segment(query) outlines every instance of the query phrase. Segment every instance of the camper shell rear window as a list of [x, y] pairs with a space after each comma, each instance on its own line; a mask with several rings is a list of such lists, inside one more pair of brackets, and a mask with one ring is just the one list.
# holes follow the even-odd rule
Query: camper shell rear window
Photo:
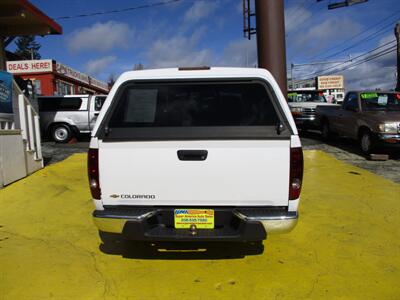
[[[215, 138], [250, 138], [278, 136], [287, 137], [289, 133], [289, 128], [274, 94], [268, 84], [258, 81], [250, 81], [174, 82], [129, 82], [120, 87], [100, 127], [99, 136], [105, 139], [182, 139]], [[276, 128], [281, 122], [287, 129], [283, 132], [277, 132]]]

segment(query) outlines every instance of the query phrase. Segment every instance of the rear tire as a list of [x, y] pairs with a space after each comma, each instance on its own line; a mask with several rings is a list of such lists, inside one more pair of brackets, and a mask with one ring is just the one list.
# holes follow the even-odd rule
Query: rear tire
[[67, 125], [63, 124], [57, 124], [52, 127], [52, 132], [51, 130], [53, 140], [58, 143], [66, 143], [70, 141], [72, 137], [72, 132], [71, 128]]

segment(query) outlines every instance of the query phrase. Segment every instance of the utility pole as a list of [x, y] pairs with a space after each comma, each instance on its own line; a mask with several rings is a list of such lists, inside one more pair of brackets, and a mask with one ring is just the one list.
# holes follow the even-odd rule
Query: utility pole
[[294, 77], [294, 73], [293, 71], [295, 66], [292, 62], [291, 64], [291, 90], [294, 90], [295, 89], [294, 84], [294, 79], [293, 75]]
[[257, 41], [258, 59], [258, 67], [268, 69], [274, 77], [280, 87], [282, 92], [285, 97], [287, 96], [286, 54], [285, 37], [284, 10], [284, 0], [255, 0]]
[[397, 24], [394, 31], [397, 41], [397, 80], [396, 91], [400, 92], [400, 23], [397, 23]]

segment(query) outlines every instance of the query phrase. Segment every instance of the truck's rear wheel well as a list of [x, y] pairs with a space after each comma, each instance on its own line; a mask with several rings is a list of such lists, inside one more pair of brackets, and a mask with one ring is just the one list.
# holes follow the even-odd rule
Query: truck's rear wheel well
[[322, 129], [324, 125], [324, 124], [328, 124], [329, 127], [329, 121], [327, 117], [325, 116], [323, 116], [320, 121], [320, 125], [321, 131]]
[[329, 127], [329, 122], [328, 118], [324, 117], [321, 120], [320, 125], [320, 129], [322, 137], [322, 139], [326, 141], [330, 139], [331, 135], [330, 126]]

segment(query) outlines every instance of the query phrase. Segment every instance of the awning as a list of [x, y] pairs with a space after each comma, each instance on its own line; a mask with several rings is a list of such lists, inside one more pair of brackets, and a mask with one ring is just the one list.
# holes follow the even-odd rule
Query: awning
[[62, 34], [62, 27], [32, 4], [26, 0], [0, 0], [0, 36], [7, 37], [29, 35], [39, 35]]

